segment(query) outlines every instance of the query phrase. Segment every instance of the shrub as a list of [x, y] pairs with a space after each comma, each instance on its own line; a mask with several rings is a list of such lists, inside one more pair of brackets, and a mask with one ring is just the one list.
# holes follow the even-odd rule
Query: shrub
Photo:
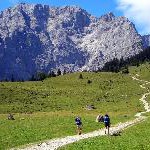
[[83, 77], [81, 73], [79, 76], [79, 79], [83, 79]]
[[129, 72], [128, 67], [125, 67], [122, 71], [123, 74], [128, 74]]
[[51, 77], [56, 77], [56, 75], [54, 71], [51, 71], [48, 76]]
[[59, 68], [57, 71], [57, 76], [61, 75], [61, 70]]
[[37, 75], [37, 80], [42, 81], [40, 80], [44, 80], [47, 76], [44, 72], [38, 72]]
[[90, 80], [87, 81], [88, 85], [89, 84], [93, 82]]

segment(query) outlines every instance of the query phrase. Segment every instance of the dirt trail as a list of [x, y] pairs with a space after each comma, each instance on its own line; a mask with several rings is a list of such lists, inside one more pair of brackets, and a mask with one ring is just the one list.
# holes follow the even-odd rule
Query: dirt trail
[[[105, 129], [101, 129], [96, 131], [95, 131], [85, 134], [79, 135], [69, 136], [62, 138], [53, 139], [42, 143], [27, 147], [27, 148], [21, 150], [54, 150], [58, 149], [58, 148], [71, 143], [76, 142], [82, 139], [91, 138], [89, 137], [104, 136], [105, 134]], [[125, 129], [138, 123], [146, 119], [147, 118], [141, 115], [147, 112], [150, 112], [150, 107], [147, 101], [146, 100], [147, 95], [150, 95], [150, 92], [147, 88], [148, 93], [145, 93], [139, 100], [143, 103], [145, 110], [146, 111], [138, 113], [135, 115], [137, 118], [131, 121], [128, 121], [124, 123], [120, 123], [116, 125], [110, 129], [110, 135], [116, 134], [120, 132], [120, 131]], [[135, 74], [137, 75], [131, 78], [134, 80], [138, 80], [136, 81], [142, 82], [142, 85], [140, 85], [141, 88], [146, 89], [145, 85], [148, 84], [150, 84], [150, 82], [138, 79], [139, 75]], [[14, 150], [16, 149], [11, 149]]]
[[[138, 99], [143, 103], [145, 110], [146, 111], [138, 113], [134, 116], [139, 117], [141, 116], [141, 115], [145, 113], [150, 112], [150, 107], [147, 101], [146, 100], [147, 96], [150, 95], [150, 93], [149, 89], [147, 89], [148, 93], [145, 93], [142, 97], [141, 99]], [[150, 82], [143, 80], [138, 79], [137, 77], [139, 77], [139, 75], [137, 73], [136, 76], [132, 77], [133, 80], [138, 80], [136, 81], [144, 82], [144, 84], [140, 85], [141, 88], [146, 89], [145, 85], [150, 84]]]

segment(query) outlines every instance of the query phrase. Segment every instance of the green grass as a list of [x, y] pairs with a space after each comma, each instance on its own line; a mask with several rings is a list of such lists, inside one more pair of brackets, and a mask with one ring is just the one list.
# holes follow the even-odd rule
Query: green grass
[[147, 101], [150, 105], [150, 95], [148, 95], [147, 97]]
[[[93, 138], [79, 141], [79, 142], [68, 145], [64, 147], [60, 148], [60, 150], [94, 150], [98, 149], [103, 150], [109, 149], [108, 150], [114, 149], [113, 150], [149, 150], [150, 148], [150, 137], [149, 139], [150, 132], [150, 128], [149, 130], [150, 124], [150, 117], [147, 120], [135, 126], [129, 128], [123, 131], [124, 132], [120, 135], [122, 136], [106, 136]], [[150, 114], [148, 115], [150, 116]]]
[[[140, 75], [139, 76], [138, 78], [143, 80], [148, 81], [150, 82], [150, 62], [147, 62], [143, 64], [138, 67], [132, 67], [130, 68], [130, 72], [135, 75], [136, 74]], [[150, 90], [150, 84], [146, 84], [144, 85], [148, 90], [146, 91]], [[140, 81], [139, 83], [141, 83]]]
[[[68, 135], [72, 135], [76, 134], [75, 130], [74, 119], [77, 115], [81, 116], [84, 125], [83, 130], [84, 133], [98, 129], [103, 126], [95, 122], [95, 119], [98, 114], [105, 114], [106, 112], [110, 115], [112, 124], [115, 124], [122, 121], [123, 122], [132, 119], [136, 113], [144, 110], [142, 105], [138, 100], [142, 95], [145, 91], [139, 87], [139, 82], [133, 81], [129, 75], [124, 75], [120, 73], [82, 73], [83, 79], [78, 78], [80, 73], [75, 73], [53, 78], [49, 78], [43, 81], [35, 82], [6, 82], [0, 83], [0, 144], [0, 148], [2, 150], [18, 146], [41, 141], [58, 137], [63, 137]], [[7, 113], [14, 113], [15, 119], [14, 121], [7, 121]], [[90, 111], [85, 109], [87, 105], [94, 105], [96, 109]], [[131, 68], [130, 72], [134, 73], [136, 72], [136, 68]], [[88, 84], [87, 81], [92, 80], [92, 83]]]
[[[126, 150], [136, 150], [134, 149], [141, 150], [146, 150], [150, 149], [150, 137], [149, 139], [150, 131], [150, 113], [146, 113], [148, 114], [144, 114], [149, 118], [147, 120], [141, 123], [127, 129], [120, 135], [122, 136], [109, 136], [97, 137], [90, 139], [83, 140], [73, 144], [68, 145], [64, 147], [60, 148], [60, 150], [75, 150], [75, 149], [79, 150], [83, 149], [86, 150], [99, 149], [104, 150], [108, 149], [119, 150], [117, 149]], [[138, 67], [134, 67], [130, 68], [130, 73], [134, 74], [138, 74], [141, 76], [137, 78], [139, 78], [145, 80], [150, 81], [150, 65], [149, 62]], [[150, 103], [150, 95], [149, 97], [148, 95], [146, 100]], [[149, 89], [150, 85], [149, 84], [145, 86]], [[147, 92], [147, 90], [144, 91]]]
[[[139, 87], [137, 83], [136, 83], [127, 75], [118, 74], [110, 73], [83, 73], [84, 79], [78, 79], [79, 73], [75, 73], [73, 74], [66, 75], [55, 78], [46, 79], [42, 82], [26, 82], [20, 83], [22, 82], [10, 83], [12, 82], [4, 83], [0, 83], [0, 113], [7, 113], [12, 112], [16, 113], [31, 112], [35, 112], [39, 111], [44, 112], [64, 110], [77, 110], [84, 109], [86, 105], [90, 105], [93, 104], [98, 110], [102, 111], [118, 111], [119, 107], [115, 108], [115, 104], [120, 105], [128, 103], [124, 108], [120, 108], [125, 110], [130, 107], [136, 103], [138, 104], [137, 100], [143, 92]], [[86, 83], [89, 78], [93, 82], [90, 84]], [[136, 111], [131, 109], [134, 113]], [[139, 105], [139, 109], [141, 108]]]
[[139, 74], [140, 75], [139, 78], [149, 81], [150, 81], [150, 62], [145, 62], [147, 63], [142, 64], [138, 67], [132, 67], [130, 68], [130, 72], [132, 72], [132, 74]]
[[[76, 114], [71, 112], [67, 112], [61, 111], [63, 112], [51, 113], [45, 113], [25, 114], [16, 114], [15, 117], [16, 120], [12, 121], [8, 121], [6, 118], [6, 115], [1, 115], [0, 120], [0, 145], [0, 149], [4, 149], [21, 145], [38, 141], [42, 141], [48, 139], [70, 135], [72, 135], [76, 134], [74, 122], [74, 117], [79, 114]], [[83, 113], [82, 115], [82, 119], [84, 123], [84, 132], [88, 132], [91, 131], [91, 125], [93, 130], [97, 129], [101, 127], [98, 123], [93, 123], [92, 119], [96, 116], [87, 113]]]

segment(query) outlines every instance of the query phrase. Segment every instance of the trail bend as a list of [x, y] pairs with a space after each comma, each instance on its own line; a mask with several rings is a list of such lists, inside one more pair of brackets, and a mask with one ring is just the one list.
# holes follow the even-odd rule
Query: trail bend
[[[70, 144], [76, 142], [80, 140], [94, 137], [98, 136], [102, 136], [106, 135], [104, 131], [105, 131], [105, 129], [102, 129], [98, 130], [84, 134], [80, 135], [69, 136], [61, 138], [53, 139], [37, 144], [27, 147], [23, 149], [17, 149], [20, 150], [55, 150], [65, 145]], [[148, 112], [150, 112], [150, 107], [147, 101], [146, 100], [147, 96], [150, 95], [150, 93], [149, 89], [146, 88], [145, 85], [150, 84], [150, 82], [144, 80], [138, 79], [139, 75], [137, 73], [136, 75], [132, 77], [132, 79], [137, 81], [141, 82], [140, 87], [148, 91], [144, 94], [142, 96], [139, 100], [141, 101], [144, 107], [145, 111], [141, 112], [139, 112], [136, 114], [135, 115], [136, 119], [129, 121], [128, 121], [124, 123], [120, 123], [110, 128], [110, 135], [112, 135], [121, 131], [138, 123], [145, 120], [147, 118], [141, 115]], [[15, 149], [10, 149], [13, 150], [17, 150]]]

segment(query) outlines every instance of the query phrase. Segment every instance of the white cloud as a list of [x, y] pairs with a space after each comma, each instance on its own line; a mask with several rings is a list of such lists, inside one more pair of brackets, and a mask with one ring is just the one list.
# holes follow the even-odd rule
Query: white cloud
[[117, 0], [118, 6], [119, 9], [123, 11], [124, 15], [134, 22], [140, 29], [142, 34], [147, 34], [149, 33], [150, 35], [150, 0]]

